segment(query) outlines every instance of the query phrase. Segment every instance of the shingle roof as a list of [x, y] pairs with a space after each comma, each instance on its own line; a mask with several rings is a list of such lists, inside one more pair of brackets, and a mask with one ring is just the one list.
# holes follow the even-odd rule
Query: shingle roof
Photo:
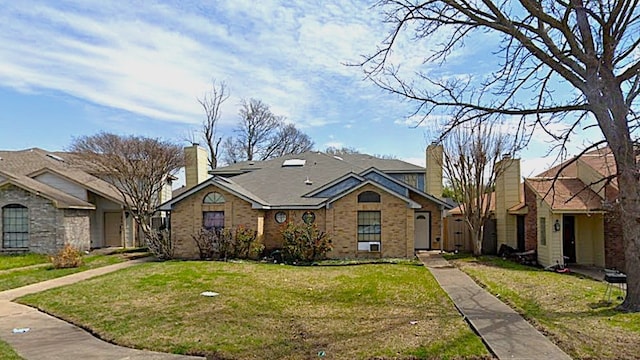
[[[50, 152], [37, 148], [17, 151], [0, 151], [0, 170], [11, 175], [11, 182], [18, 186], [29, 188], [37, 188], [38, 192], [58, 199], [61, 205], [74, 203], [69, 199], [65, 198], [60, 194], [65, 194], [66, 197], [74, 197], [43, 183], [37, 181], [32, 178], [47, 172], [54, 173], [82, 186], [88, 190], [118, 203], [122, 203], [122, 197], [114, 186], [88, 173], [81, 168], [66, 160], [73, 155], [61, 152]], [[83, 205], [90, 204], [82, 200], [78, 199]]]
[[544, 201], [555, 211], [598, 211], [602, 210], [602, 198], [596, 193], [588, 187], [580, 180], [576, 178], [566, 178], [560, 177], [555, 179], [551, 178], [531, 178], [525, 179], [525, 183]]
[[[374, 168], [386, 173], [424, 173], [424, 168], [394, 159], [380, 159], [372, 156], [360, 154], [354, 155], [334, 156], [319, 152], [310, 151], [301, 154], [285, 156], [267, 161], [243, 162], [211, 171], [215, 182], [221, 181], [218, 176], [233, 176], [228, 179], [249, 197], [260, 200], [259, 202], [271, 207], [307, 207], [320, 206], [326, 202], [327, 198], [307, 195], [316, 190], [349, 174], [358, 174], [365, 173], [370, 169]], [[418, 189], [411, 189], [416, 193], [431, 198]], [[433, 198], [432, 201], [441, 202], [440, 200]], [[293, 166], [286, 166], [292, 162]], [[190, 188], [187, 193], [193, 192]]]

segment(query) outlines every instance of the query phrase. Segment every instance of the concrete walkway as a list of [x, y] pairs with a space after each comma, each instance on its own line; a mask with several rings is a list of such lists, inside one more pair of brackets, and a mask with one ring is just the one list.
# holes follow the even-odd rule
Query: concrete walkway
[[443, 289], [447, 292], [461, 313], [482, 338], [492, 352], [500, 359], [571, 359], [570, 357], [533, 327], [517, 313], [478, 285], [467, 275], [449, 263], [437, 252], [424, 252], [417, 255], [430, 271]]
[[[88, 332], [66, 322], [27, 306], [11, 302], [14, 298], [70, 284], [132, 266], [149, 260], [145, 258], [116, 264], [90, 270], [30, 285], [20, 288], [0, 292], [0, 339], [6, 342], [22, 357], [27, 360], [38, 360], [42, 359], [53, 360], [81, 359], [94, 360], [118, 359], [123, 360], [168, 360], [199, 359], [203, 358], [132, 349], [111, 344], [96, 338]], [[23, 329], [29, 327], [29, 331], [14, 334], [13, 329]]]

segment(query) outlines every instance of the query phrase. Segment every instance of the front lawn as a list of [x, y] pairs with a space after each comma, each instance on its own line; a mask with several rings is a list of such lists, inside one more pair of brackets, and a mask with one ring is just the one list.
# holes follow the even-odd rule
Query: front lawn
[[[54, 269], [52, 265], [39, 267], [33, 267], [22, 269], [15, 268], [10, 271], [0, 272], [0, 291], [16, 288], [43, 281], [95, 268], [113, 264], [124, 261], [123, 255], [89, 255], [83, 257], [85, 265], [76, 268], [58, 269]], [[5, 263], [6, 259], [2, 256], [0, 262]], [[9, 256], [11, 259], [13, 256]]]
[[49, 262], [49, 259], [47, 255], [31, 253], [24, 254], [0, 255], [0, 271], [23, 267], [40, 264], [44, 264]]
[[[491, 358], [486, 348], [463, 320], [449, 299], [424, 267], [408, 264], [370, 264], [366, 265], [297, 267], [271, 264], [204, 262], [167, 262], [144, 264], [70, 286], [23, 297], [19, 301], [36, 307], [89, 329], [103, 338], [125, 346], [177, 353], [205, 355], [218, 359], [308, 359], [315, 358], [338, 359], [433, 359], [470, 359]], [[220, 294], [213, 297], [201, 296], [202, 291], [212, 291]]]
[[494, 257], [482, 257], [478, 259], [473, 258], [450, 260], [495, 295], [516, 309], [540, 329], [574, 359], [638, 359], [640, 352], [640, 313], [630, 314], [617, 312], [614, 307], [621, 302], [613, 296], [611, 305], [605, 302], [606, 283], [594, 280], [575, 274], [560, 274], [520, 265]]
[[22, 358], [5, 342], [1, 340], [0, 341], [0, 359], [5, 360], [22, 360]]

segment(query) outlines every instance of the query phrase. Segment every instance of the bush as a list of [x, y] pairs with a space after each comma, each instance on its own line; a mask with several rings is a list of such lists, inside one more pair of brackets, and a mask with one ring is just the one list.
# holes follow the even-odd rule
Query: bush
[[59, 253], [51, 257], [50, 259], [54, 268], [58, 269], [67, 268], [73, 268], [81, 266], [84, 264], [81, 252], [74, 248], [70, 244], [66, 244], [63, 249], [60, 250]]
[[289, 223], [282, 229], [283, 243], [283, 247], [282, 251], [283, 259], [288, 262], [302, 262], [309, 263], [326, 258], [326, 254], [332, 249], [331, 240], [329, 236], [324, 232], [320, 232], [315, 224], [303, 224], [297, 225], [293, 223]]
[[243, 226], [239, 226], [233, 231], [229, 229], [214, 230], [201, 229], [197, 234], [191, 236], [199, 250], [199, 259], [206, 260], [214, 259], [219, 260], [227, 260], [233, 258], [241, 259], [256, 258], [262, 251], [264, 247], [257, 235], [257, 231]]
[[168, 230], [162, 230], [160, 231], [152, 230], [145, 234], [146, 244], [150, 252], [159, 259], [166, 260], [172, 259], [174, 255], [174, 249], [170, 234]]

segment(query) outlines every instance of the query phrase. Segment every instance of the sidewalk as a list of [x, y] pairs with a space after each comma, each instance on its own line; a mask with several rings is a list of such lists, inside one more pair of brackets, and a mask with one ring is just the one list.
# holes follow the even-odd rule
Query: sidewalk
[[[66, 322], [27, 306], [11, 302], [15, 298], [61, 286], [72, 284], [80, 281], [129, 267], [149, 260], [144, 258], [93, 269], [59, 278], [45, 281], [20, 288], [0, 292], [0, 339], [6, 342], [22, 357], [27, 360], [38, 360], [42, 359], [53, 360], [79, 359], [96, 360], [118, 359], [125, 360], [162, 360], [201, 359], [203, 358], [132, 349], [110, 344], [95, 337], [88, 332]], [[27, 332], [14, 334], [12, 329], [30, 328]]]
[[481, 337], [491, 351], [500, 359], [571, 359], [569, 356], [544, 336], [512, 309], [480, 287], [467, 275], [447, 262], [440, 254], [434, 252], [424, 253], [417, 254], [420, 259], [453, 301], [460, 312]]

